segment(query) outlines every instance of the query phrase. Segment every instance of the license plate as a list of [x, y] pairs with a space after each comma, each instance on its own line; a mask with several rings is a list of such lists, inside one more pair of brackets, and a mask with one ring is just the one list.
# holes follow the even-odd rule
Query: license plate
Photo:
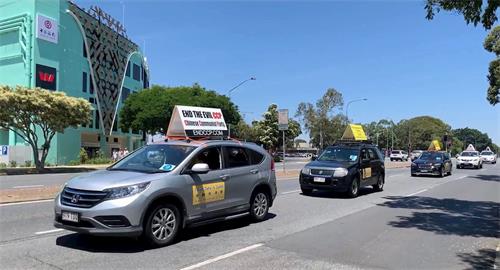
[[314, 177], [314, 182], [324, 183], [326, 180], [325, 178], [319, 177]]
[[69, 212], [63, 211], [62, 214], [62, 220], [65, 221], [75, 222], [78, 223], [79, 221], [79, 214], [74, 212]]
[[424, 173], [429, 171], [427, 170], [420, 170], [420, 172], [424, 172]]

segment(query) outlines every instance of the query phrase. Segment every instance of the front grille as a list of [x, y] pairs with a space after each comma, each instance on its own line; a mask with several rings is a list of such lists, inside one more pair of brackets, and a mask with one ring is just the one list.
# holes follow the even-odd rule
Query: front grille
[[96, 205], [102, 201], [107, 196], [107, 192], [97, 191], [82, 190], [65, 187], [61, 195], [61, 202], [63, 205], [82, 208], [90, 208]]
[[98, 216], [93, 218], [97, 219], [96, 220], [105, 225], [111, 227], [126, 227], [130, 226], [130, 222], [129, 221], [126, 217], [122, 216]]
[[322, 175], [329, 176], [333, 175], [334, 170], [322, 169], [311, 169], [311, 174], [314, 175]]

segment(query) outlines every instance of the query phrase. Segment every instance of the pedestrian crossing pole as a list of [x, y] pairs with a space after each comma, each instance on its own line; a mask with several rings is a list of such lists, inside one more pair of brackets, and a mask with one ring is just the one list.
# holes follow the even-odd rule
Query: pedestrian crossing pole
[[283, 171], [286, 175], [285, 163], [286, 149], [285, 134], [285, 130], [282, 130], [283, 136]]

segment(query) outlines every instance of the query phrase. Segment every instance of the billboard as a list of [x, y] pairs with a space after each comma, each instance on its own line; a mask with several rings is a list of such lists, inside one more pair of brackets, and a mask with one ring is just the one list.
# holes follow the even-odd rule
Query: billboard
[[176, 105], [175, 107], [168, 127], [167, 136], [176, 136], [199, 137], [224, 136], [228, 136], [228, 130], [221, 110], [217, 108], [213, 108], [197, 107]]
[[36, 65], [36, 87], [39, 87], [50, 90], [56, 90], [57, 80], [57, 71], [55, 68], [43, 65], [37, 64]]

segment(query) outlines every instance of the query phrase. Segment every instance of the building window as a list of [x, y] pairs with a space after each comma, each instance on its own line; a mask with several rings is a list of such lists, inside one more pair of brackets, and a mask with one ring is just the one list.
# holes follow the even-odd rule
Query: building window
[[88, 73], [84, 72], [82, 74], [82, 92], [87, 92], [87, 74]]
[[99, 114], [99, 110], [96, 110], [95, 113], [95, 129], [99, 129], [100, 127]]
[[130, 94], [130, 89], [126, 88], [127, 87], [123, 87], [122, 90], [121, 102], [123, 103], [127, 98]]
[[90, 85], [89, 92], [90, 94], [94, 94], [94, 90], [93, 77], [94, 76], [90, 75]]
[[118, 126], [117, 122], [117, 118], [115, 118], [113, 126], [113, 129], [112, 130], [116, 132], [117, 130], [117, 126]]
[[113, 142], [116, 143], [118, 143], [118, 138], [113, 138]]
[[130, 60], [127, 64], [126, 72], [126, 76], [129, 77], [130, 77]]
[[140, 66], [139, 66], [135, 64], [133, 64], [133, 79], [137, 81], [140, 81]]
[[83, 57], [87, 58], [87, 53], [85, 45], [85, 41], [82, 41], [83, 55]]

